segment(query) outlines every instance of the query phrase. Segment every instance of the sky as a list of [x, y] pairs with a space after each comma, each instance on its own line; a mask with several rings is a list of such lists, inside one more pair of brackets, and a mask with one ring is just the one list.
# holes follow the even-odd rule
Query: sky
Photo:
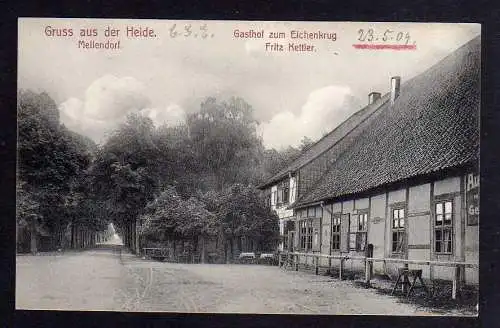
[[[480, 34], [480, 24], [312, 22], [203, 21], [20, 18], [18, 24], [18, 88], [49, 93], [59, 106], [61, 120], [68, 128], [85, 135], [99, 143], [131, 113], [138, 112], [151, 118], [157, 126], [164, 124], [174, 126], [183, 123], [187, 114], [198, 110], [202, 100], [210, 95], [222, 100], [232, 96], [240, 96], [253, 107], [255, 117], [259, 124], [257, 130], [266, 147], [279, 149], [298, 145], [304, 136], [316, 140], [367, 104], [370, 91], [388, 93], [392, 76], [401, 76], [402, 83], [424, 71], [467, 42]], [[392, 31], [385, 35], [395, 38], [384, 42], [392, 44], [408, 43], [417, 45], [415, 50], [377, 50], [355, 49], [352, 44], [370, 42], [358, 40], [368, 34], [370, 29], [373, 33], [372, 43], [381, 43], [385, 31]], [[292, 30], [303, 32], [323, 32], [335, 37], [335, 41], [330, 39], [312, 40], [291, 39]], [[108, 42], [120, 42], [120, 49], [86, 49], [78, 46], [80, 41]], [[152, 29], [153, 37], [127, 37], [126, 30], [131, 27]], [[264, 31], [264, 38], [242, 38], [234, 31], [251, 31]], [[314, 51], [287, 51], [290, 43], [314, 45]], [[272, 31], [285, 32], [286, 39], [270, 39], [268, 34]], [[80, 29], [90, 30], [96, 28], [98, 36], [79, 36]], [[104, 32], [107, 27], [120, 30], [118, 36], [105, 37]], [[270, 45], [276, 42], [283, 45], [285, 51], [269, 51]], [[73, 36], [64, 36], [64, 29], [72, 29]], [[170, 31], [172, 31], [186, 34], [172, 37]], [[207, 32], [207, 38], [200, 37]]]

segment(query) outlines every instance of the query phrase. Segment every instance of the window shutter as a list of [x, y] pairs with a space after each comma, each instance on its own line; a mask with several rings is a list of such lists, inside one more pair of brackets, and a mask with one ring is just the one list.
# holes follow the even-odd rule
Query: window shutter
[[340, 246], [341, 252], [348, 252], [349, 250], [349, 234], [350, 228], [349, 230], [350, 224], [350, 215], [348, 214], [343, 214], [341, 217], [341, 237]]
[[320, 219], [314, 219], [313, 222], [313, 251], [320, 251], [320, 236], [321, 232]]
[[290, 181], [290, 203], [293, 203], [295, 200], [295, 178], [291, 178]]
[[[300, 242], [299, 238], [300, 232], [300, 224], [297, 224], [295, 225], [296, 229], [294, 233], [294, 249], [300, 249]], [[297, 223], [299, 223], [298, 221]]]
[[353, 214], [350, 220], [350, 231], [351, 233], [356, 232], [358, 231], [359, 219], [359, 215], [357, 214]]

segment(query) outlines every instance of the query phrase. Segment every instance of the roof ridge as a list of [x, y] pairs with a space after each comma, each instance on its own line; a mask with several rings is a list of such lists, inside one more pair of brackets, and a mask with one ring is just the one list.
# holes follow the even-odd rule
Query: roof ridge
[[[292, 166], [294, 162], [304, 155], [306, 151], [308, 151], [318, 144], [323, 140], [337, 131], [356, 115], [364, 111], [366, 111], [373, 105], [373, 111], [370, 113], [342, 136], [331, 145], [330, 145], [320, 152], [304, 163], [299, 165], [295, 170], [299, 169], [306, 165], [323, 154], [329, 150], [342, 140], [354, 130], [358, 126], [364, 122], [382, 107], [388, 100], [390, 92], [383, 95], [379, 100], [371, 104], [368, 104], [352, 114], [333, 129], [311, 145], [306, 149], [299, 153], [298, 155], [279, 171], [264, 183], [259, 186], [263, 187], [286, 175], [286, 172], [282, 172], [286, 168]], [[377, 106], [374, 106], [377, 102]]]
[[[339, 142], [345, 138], [361, 125], [364, 122], [370, 118], [376, 113], [380, 110], [388, 108], [387, 106], [383, 106], [390, 100], [386, 98], [383, 103], [365, 118], [354, 127], [341, 138], [334, 144], [328, 148], [325, 152], [335, 146]], [[296, 201], [298, 204], [301, 199], [309, 194], [308, 190], [309, 191], [314, 190], [315, 187], [320, 183], [322, 178], [328, 174], [333, 168], [332, 166], [326, 169], [320, 176], [309, 188], [304, 195], [300, 196]], [[338, 155], [337, 159], [343, 156], [351, 147], [351, 145], [349, 145]], [[390, 94], [391, 93], [386, 93], [384, 97]], [[358, 136], [354, 139], [360, 138], [362, 136]], [[322, 153], [317, 156], [323, 155]]]
[[[378, 186], [408, 178], [414, 176], [414, 174], [423, 174], [437, 170], [443, 169], [449, 166], [464, 162], [464, 158], [467, 157], [468, 162], [473, 156], [466, 153], [461, 155], [462, 158], [458, 157], [453, 161], [448, 161], [445, 163], [439, 164], [439, 167], [426, 167], [424, 168], [416, 166], [412, 169], [416, 173], [404, 172], [399, 172], [399, 173], [387, 171], [380, 172], [380, 174], [390, 174], [394, 173], [398, 175], [402, 174], [403, 176], [394, 180], [390, 177], [381, 180], [379, 179], [367, 178], [368, 185], [362, 187], [356, 183], [352, 186], [339, 185], [333, 182], [329, 182], [325, 180], [335, 181], [335, 177], [332, 175], [342, 175], [342, 179], [354, 179], [359, 178], [359, 174], [351, 174], [348, 172], [342, 171], [342, 165], [349, 165], [349, 158], [346, 158], [346, 153], [353, 151], [353, 149], [359, 153], [359, 144], [366, 136], [362, 133], [361, 135], [357, 136], [353, 142], [339, 155], [335, 161], [313, 184], [304, 195], [303, 195], [295, 202], [293, 207], [299, 208], [318, 201], [334, 198], [358, 192], [360, 191], [352, 191], [358, 189], [365, 190], [369, 190], [376, 187], [374, 183]], [[475, 65], [479, 65], [480, 70], [480, 59], [474, 59], [474, 63], [479, 60], [479, 64], [468, 64], [463, 60], [467, 60], [466, 52], [478, 52], [478, 47], [480, 52], [480, 45], [478, 46], [474, 43], [481, 39], [479, 35], [464, 44], [419, 74], [411, 78], [401, 85], [401, 89], [406, 88], [410, 88], [409, 91], [419, 95], [415, 97], [421, 98], [424, 95], [424, 99], [417, 105], [425, 110], [431, 110], [428, 104], [439, 102], [440, 95], [446, 96], [450, 95], [446, 91], [433, 95], [429, 98], [425, 99], [425, 95], [421, 94], [427, 90], [424, 86], [428, 83], [422, 84], [418, 82], [429, 82], [428, 79], [431, 79], [430, 83], [437, 83], [437, 88], [443, 83], [451, 83], [444, 77], [440, 76], [450, 70], [456, 70], [457, 74], [467, 78], [471, 74], [475, 74], [470, 77], [474, 83], [477, 67], [474, 69]], [[399, 110], [406, 108], [408, 98], [402, 98], [400, 97], [396, 104], [396, 105]], [[462, 79], [450, 82], [452, 82], [451, 89], [460, 89], [462, 84]], [[382, 106], [384, 108], [380, 115], [390, 115], [391, 106]], [[452, 93], [452, 99], [463, 102], [463, 98], [456, 96]], [[476, 101], [471, 98], [467, 98], [470, 100], [469, 104], [473, 107]], [[448, 146], [453, 148], [453, 144], [443, 142], [442, 147]], [[374, 121], [369, 126], [380, 124]], [[371, 145], [365, 141], [363, 147]], [[357, 170], [363, 170], [363, 166], [355, 168]], [[445, 112], [452, 109], [443, 108], [444, 113]], [[447, 130], [455, 129], [452, 125]], [[431, 81], [436, 77], [438, 82]], [[457, 106], [457, 105], [451, 102], [451, 106]], [[429, 166], [428, 163], [423, 163], [421, 164]], [[450, 93], [454, 91], [447, 88]], [[417, 87], [417, 90], [411, 90], [411, 89]], [[457, 113], [457, 115], [464, 115], [466, 114], [461, 114]], [[326, 192], [327, 189], [332, 191]], [[358, 124], [355, 128], [359, 128]], [[341, 163], [337, 165], [334, 163]], [[456, 128], [460, 128], [458, 125]]]

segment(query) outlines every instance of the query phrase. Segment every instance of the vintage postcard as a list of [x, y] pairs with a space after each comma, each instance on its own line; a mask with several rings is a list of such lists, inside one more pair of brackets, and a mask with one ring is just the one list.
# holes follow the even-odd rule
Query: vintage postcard
[[479, 137], [481, 42], [480, 24], [341, 22], [304, 22], [19, 18], [18, 23], [18, 132], [16, 262], [16, 309], [207, 313], [432, 315], [477, 316], [479, 309]]

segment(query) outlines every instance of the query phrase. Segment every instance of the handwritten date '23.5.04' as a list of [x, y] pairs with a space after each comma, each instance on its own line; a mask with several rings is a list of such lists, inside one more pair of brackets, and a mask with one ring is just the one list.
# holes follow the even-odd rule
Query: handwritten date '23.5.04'
[[400, 31], [396, 31], [388, 29], [386, 29], [383, 33], [376, 30], [372, 28], [366, 29], [358, 29], [358, 41], [363, 42], [381, 42], [394, 43], [408, 45], [414, 45], [417, 43], [412, 40], [409, 32]]

